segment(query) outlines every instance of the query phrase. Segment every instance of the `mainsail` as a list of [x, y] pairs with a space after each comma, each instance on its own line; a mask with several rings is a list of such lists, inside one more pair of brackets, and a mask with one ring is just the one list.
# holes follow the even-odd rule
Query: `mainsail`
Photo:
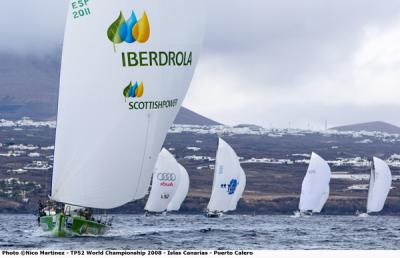
[[169, 204], [173, 198], [180, 184], [181, 180], [181, 170], [180, 166], [171, 153], [170, 153], [164, 148], [159, 155], [153, 174], [152, 185], [149, 197], [146, 205], [144, 210], [151, 212], [162, 212], [166, 211]]
[[167, 208], [167, 211], [178, 211], [180, 208], [188, 193], [189, 189], [190, 181], [188, 173], [185, 168], [181, 165], [179, 163], [180, 171], [180, 181], [178, 187], [175, 194], [169, 204]]
[[321, 204], [326, 202], [327, 198], [327, 189], [329, 189], [329, 184], [331, 175], [331, 171], [329, 166], [327, 162], [318, 155], [313, 152], [311, 158], [307, 172], [302, 184], [302, 189], [300, 198], [299, 209], [301, 211], [307, 211], [322, 210], [323, 205]]
[[[241, 183], [240, 181], [242, 168], [241, 167], [237, 156], [234, 150], [223, 140], [219, 138], [219, 144], [216, 159], [212, 192], [209, 204], [208, 205], [208, 210], [215, 212], [225, 212], [231, 210], [233, 202], [239, 200], [237, 193], [240, 189], [238, 189]], [[243, 190], [244, 188], [245, 182], [243, 185]]]
[[118, 207], [133, 200], [143, 198], [147, 193], [155, 163], [168, 129], [174, 120], [189, 87], [198, 58], [203, 35], [204, 23], [204, 1], [166, 0], [124, 0], [102, 1], [89, 1], [83, 8], [76, 5], [70, 5], [64, 41], [60, 84], [55, 157], [51, 198], [56, 201], [86, 207], [106, 209]]
[[388, 195], [391, 188], [392, 181], [392, 177], [390, 169], [388, 165], [382, 160], [378, 158], [374, 157], [373, 160], [373, 167], [371, 170], [371, 175], [369, 187], [367, 207], [367, 213], [374, 212], [380, 212], [383, 208]]

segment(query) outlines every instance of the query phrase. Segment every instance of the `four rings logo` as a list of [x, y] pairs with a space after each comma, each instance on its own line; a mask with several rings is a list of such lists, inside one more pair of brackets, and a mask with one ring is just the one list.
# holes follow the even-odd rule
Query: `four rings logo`
[[176, 175], [173, 173], [158, 173], [157, 175], [157, 179], [160, 181], [167, 181], [172, 182], [176, 181]]

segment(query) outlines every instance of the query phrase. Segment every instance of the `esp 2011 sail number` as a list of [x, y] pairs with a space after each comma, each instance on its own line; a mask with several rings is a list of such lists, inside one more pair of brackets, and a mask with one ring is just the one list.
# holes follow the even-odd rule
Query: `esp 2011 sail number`
[[76, 0], [72, 1], [72, 6], [73, 12], [72, 12], [74, 20], [81, 17], [86, 16], [91, 14], [90, 8], [88, 6], [88, 2], [89, 4], [90, 0]]

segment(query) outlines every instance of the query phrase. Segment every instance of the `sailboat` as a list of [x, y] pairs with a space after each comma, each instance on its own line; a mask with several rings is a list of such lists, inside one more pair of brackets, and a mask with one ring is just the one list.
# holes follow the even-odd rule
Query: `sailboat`
[[188, 173], [185, 168], [181, 165], [179, 163], [180, 171], [180, 182], [177, 189], [175, 194], [172, 198], [172, 199], [168, 205], [167, 210], [167, 212], [174, 212], [179, 211], [179, 210], [181, 206], [188, 194], [189, 190], [190, 181]]
[[219, 143], [217, 152], [212, 192], [211, 197], [206, 212], [206, 217], [213, 218], [220, 217], [225, 212], [236, 210], [237, 203], [242, 196], [246, 182], [246, 178], [235, 151], [223, 139], [219, 138]]
[[380, 212], [383, 208], [388, 195], [390, 191], [392, 182], [392, 178], [391, 171], [388, 165], [382, 160], [378, 158], [374, 157], [372, 166], [371, 171], [369, 186], [367, 205], [367, 212], [365, 213], [359, 214], [359, 217], [368, 217], [370, 213], [376, 212]]
[[57, 236], [90, 235], [102, 235], [110, 228], [110, 220], [104, 221], [94, 216], [92, 209], [108, 210], [142, 198], [147, 194], [156, 160], [167, 133], [180, 108], [189, 87], [199, 55], [204, 31], [204, 1], [162, 0], [115, 0], [113, 1], [88, 1], [84, 6], [71, 5], [69, 9], [64, 40], [60, 84], [54, 166], [50, 199], [39, 207], [39, 225], [46, 231], [51, 231]]
[[301, 193], [299, 205], [299, 211], [295, 212], [294, 218], [295, 217], [311, 216], [314, 213], [319, 213], [322, 209], [329, 197], [329, 186], [331, 174], [331, 170], [327, 162], [318, 155], [316, 153], [312, 153], [308, 169], [305, 177], [303, 180]]
[[163, 149], [159, 155], [153, 174], [152, 184], [150, 194], [147, 202], [145, 207], [146, 215], [153, 214], [158, 214], [163, 213], [167, 211], [169, 205], [173, 199], [181, 183], [181, 167], [172, 154], [165, 149]]

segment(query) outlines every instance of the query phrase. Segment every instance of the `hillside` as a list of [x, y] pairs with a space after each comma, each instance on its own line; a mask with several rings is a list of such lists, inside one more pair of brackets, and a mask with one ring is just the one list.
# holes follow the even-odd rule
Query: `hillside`
[[[380, 133], [360, 133], [325, 131], [320, 132], [290, 129], [235, 128], [224, 126], [184, 126], [176, 125], [171, 128], [163, 146], [170, 150], [187, 170], [190, 176], [190, 189], [188, 198], [184, 202], [181, 213], [200, 213], [206, 208], [211, 192], [217, 146], [219, 136], [231, 145], [239, 157], [247, 176], [246, 190], [237, 212], [252, 214], [289, 214], [297, 209], [302, 180], [307, 170], [308, 160], [312, 151], [316, 152], [328, 161], [333, 172], [331, 182], [331, 195], [324, 212], [326, 214], [353, 214], [357, 210], [365, 210], [370, 169], [370, 160], [374, 155], [383, 159], [391, 166], [393, 177], [393, 188], [382, 214], [400, 215], [400, 135], [384, 135]], [[54, 153], [55, 123], [46, 123], [27, 120], [17, 121], [0, 120], [0, 213], [15, 213], [34, 212], [39, 198], [45, 199], [49, 195]], [[126, 205], [112, 212], [118, 213], [142, 213], [146, 199]]]
[[217, 122], [207, 118], [184, 107], [182, 107], [176, 118], [174, 124], [196, 125], [210, 126], [219, 125], [221, 124]]
[[379, 132], [383, 132], [393, 134], [400, 134], [400, 127], [384, 122], [378, 121], [377, 121], [376, 122], [372, 122], [364, 123], [349, 125], [342, 126], [331, 128], [332, 130], [343, 131], [352, 131], [357, 132], [361, 131], [374, 132], [374, 131]]

